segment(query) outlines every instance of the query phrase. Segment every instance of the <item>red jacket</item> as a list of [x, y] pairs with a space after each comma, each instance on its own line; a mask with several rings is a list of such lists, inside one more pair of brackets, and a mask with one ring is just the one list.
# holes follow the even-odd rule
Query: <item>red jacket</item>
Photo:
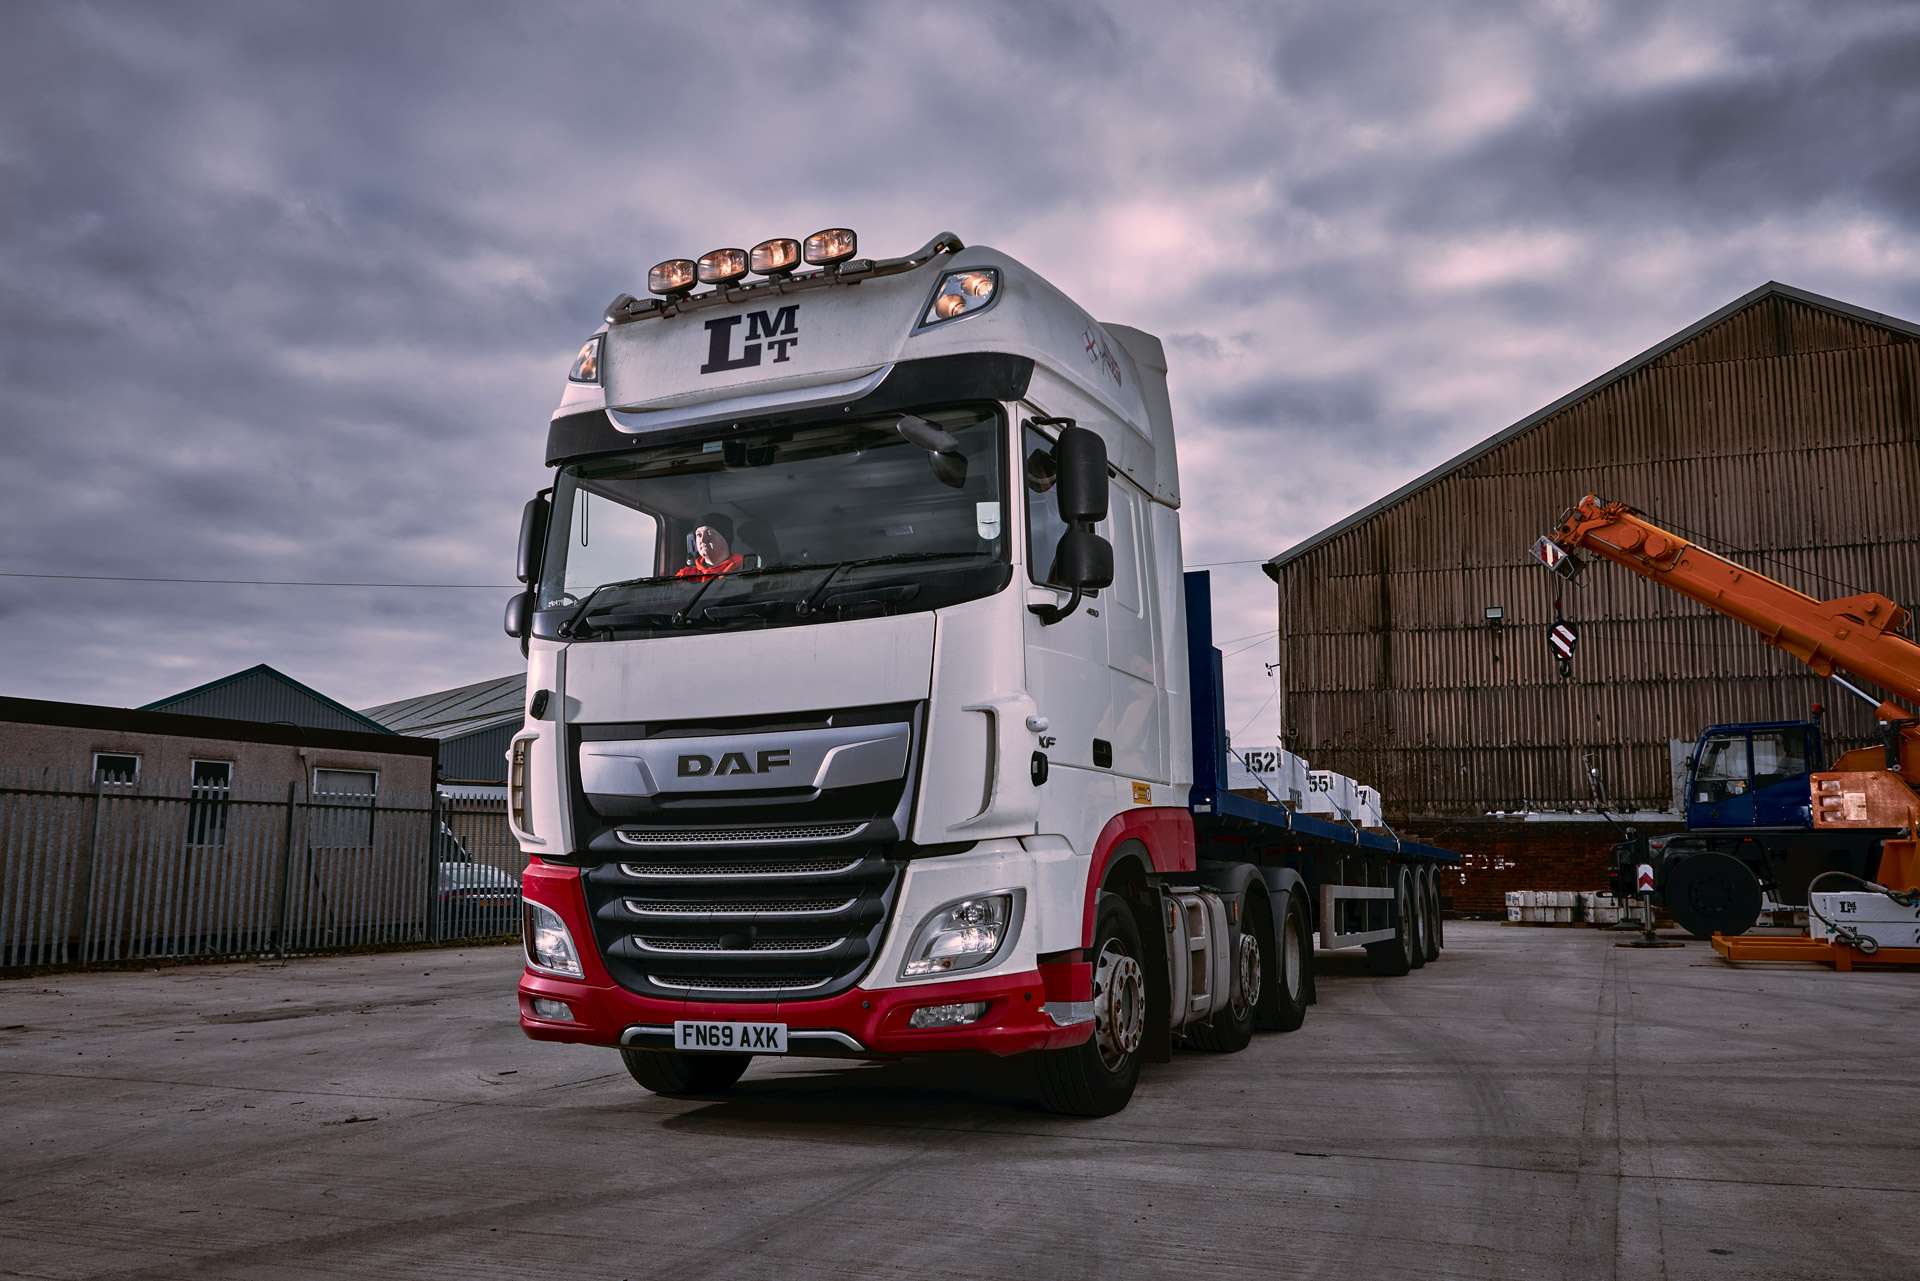
[[742, 554], [736, 553], [717, 565], [709, 567], [703, 562], [698, 560], [678, 571], [675, 577], [684, 577], [708, 579], [741, 569], [744, 562]]

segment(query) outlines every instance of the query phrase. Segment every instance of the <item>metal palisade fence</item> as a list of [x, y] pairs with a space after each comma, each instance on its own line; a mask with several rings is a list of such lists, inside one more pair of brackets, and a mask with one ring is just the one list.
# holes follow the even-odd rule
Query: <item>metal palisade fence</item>
[[77, 778], [43, 770], [0, 771], [0, 967], [81, 965], [146, 959], [303, 953], [510, 936], [520, 931], [520, 874], [525, 862], [506, 826], [504, 800], [428, 795], [316, 793], [297, 781], [282, 786]]

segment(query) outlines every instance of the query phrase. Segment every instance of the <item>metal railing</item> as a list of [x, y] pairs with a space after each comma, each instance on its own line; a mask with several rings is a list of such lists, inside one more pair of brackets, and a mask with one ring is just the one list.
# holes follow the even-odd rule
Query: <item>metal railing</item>
[[426, 795], [313, 793], [301, 783], [212, 786], [146, 778], [125, 783], [18, 768], [0, 772], [0, 968], [77, 965], [171, 957], [213, 957], [316, 952], [511, 936], [520, 930], [519, 874], [526, 862], [506, 829], [505, 802]]

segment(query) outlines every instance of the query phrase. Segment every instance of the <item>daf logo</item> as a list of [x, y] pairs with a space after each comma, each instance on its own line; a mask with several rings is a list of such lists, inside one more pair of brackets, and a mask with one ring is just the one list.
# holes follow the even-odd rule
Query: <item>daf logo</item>
[[[708, 360], [698, 369], [702, 375], [758, 366], [762, 360], [763, 345], [773, 351], [772, 363], [784, 363], [790, 360], [789, 349], [797, 343], [797, 313], [799, 304], [792, 304], [772, 311], [750, 312], [744, 315], [720, 317], [707, 321], [704, 326], [709, 336]], [[738, 357], [732, 355], [735, 332], [744, 319], [747, 329]]]
[[790, 749], [768, 749], [755, 753], [755, 762], [749, 762], [747, 754], [742, 752], [728, 752], [720, 756], [717, 763], [713, 757], [697, 754], [683, 754], [678, 757], [678, 775], [683, 778], [765, 773], [774, 768], [790, 766]]

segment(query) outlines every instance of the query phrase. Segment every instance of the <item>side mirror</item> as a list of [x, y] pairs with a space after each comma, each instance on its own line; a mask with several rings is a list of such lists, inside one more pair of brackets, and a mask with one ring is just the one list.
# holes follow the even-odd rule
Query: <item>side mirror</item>
[[1114, 559], [1112, 546], [1107, 540], [1089, 531], [1069, 528], [1062, 536], [1057, 546], [1055, 564], [1060, 583], [1080, 591], [1105, 589], [1111, 585], [1114, 572]]
[[536, 496], [525, 504], [520, 529], [516, 562], [516, 576], [521, 583], [529, 583], [539, 576], [550, 511], [550, 502], [545, 496]]
[[504, 614], [503, 627], [506, 634], [520, 640], [524, 656], [528, 652], [534, 606], [534, 594], [530, 591], [517, 594], [509, 599]]
[[1108, 463], [1105, 441], [1094, 431], [1076, 426], [1062, 427], [1053, 451], [1057, 469], [1056, 500], [1060, 517], [1070, 524], [1095, 523], [1106, 518], [1108, 511]]

